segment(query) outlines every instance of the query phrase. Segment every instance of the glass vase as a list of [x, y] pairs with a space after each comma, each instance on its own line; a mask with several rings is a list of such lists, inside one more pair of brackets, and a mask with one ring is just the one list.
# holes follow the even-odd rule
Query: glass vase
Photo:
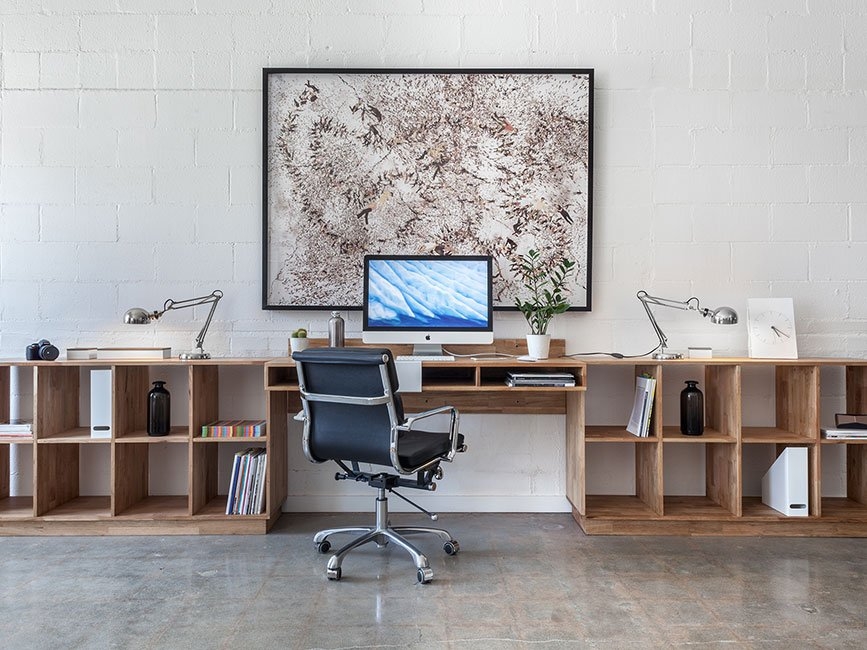
[[698, 381], [686, 380], [687, 387], [681, 391], [681, 432], [685, 435], [702, 435], [704, 430], [704, 417], [703, 394], [701, 390], [697, 387]]

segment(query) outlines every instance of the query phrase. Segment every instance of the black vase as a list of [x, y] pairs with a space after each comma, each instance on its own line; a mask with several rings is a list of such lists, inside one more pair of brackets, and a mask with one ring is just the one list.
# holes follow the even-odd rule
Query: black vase
[[171, 417], [170, 414], [170, 394], [168, 390], [164, 388], [165, 381], [153, 381], [154, 387], [149, 391], [148, 396], [147, 430], [149, 436], [164, 436], [169, 434]]
[[702, 435], [704, 428], [704, 417], [703, 394], [701, 390], [697, 387], [698, 381], [686, 380], [687, 387], [681, 391], [681, 432], [685, 435]]

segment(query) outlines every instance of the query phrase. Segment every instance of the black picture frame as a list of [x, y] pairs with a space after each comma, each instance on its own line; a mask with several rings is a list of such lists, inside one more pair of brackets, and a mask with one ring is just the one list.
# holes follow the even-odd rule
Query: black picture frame
[[566, 257], [578, 263], [570, 296], [573, 311], [591, 311], [594, 69], [473, 69], [263, 68], [263, 188], [262, 309], [361, 310], [363, 254], [486, 254], [495, 257], [495, 310], [514, 310], [514, 297], [518, 292], [509, 267], [531, 247], [541, 251], [545, 260]]

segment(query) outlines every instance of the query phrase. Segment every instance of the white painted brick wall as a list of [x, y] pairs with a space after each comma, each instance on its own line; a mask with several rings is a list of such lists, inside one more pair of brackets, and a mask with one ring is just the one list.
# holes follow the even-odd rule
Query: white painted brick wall
[[[642, 287], [662, 296], [698, 295], [727, 302], [744, 313], [748, 296], [793, 296], [799, 320], [799, 348], [804, 355], [867, 354], [867, 11], [856, 0], [611, 0], [293, 0], [9, 0], [0, 8], [0, 352], [20, 358], [24, 344], [46, 335], [62, 348], [78, 345], [167, 344], [187, 348], [200, 327], [201, 313], [175, 314], [157, 327], [130, 330], [119, 323], [124, 309], [225, 290], [208, 344], [217, 355], [285, 353], [287, 332], [302, 323], [316, 335], [324, 335], [326, 314], [261, 311], [261, 70], [265, 66], [496, 67], [595, 67], [597, 76], [593, 312], [564, 315], [554, 326], [572, 351], [597, 348], [632, 352], [654, 338], [634, 293]], [[722, 351], [743, 355], [747, 346], [745, 325], [709, 332], [675, 313], [662, 315], [675, 347], [707, 339]], [[470, 431], [499, 430], [497, 441], [522, 442], [526, 426], [559, 427], [522, 418], [466, 418]], [[560, 465], [551, 461], [552, 481], [487, 485], [493, 493], [516, 492], [562, 500]], [[521, 336], [525, 326], [515, 314], [497, 314], [497, 336]], [[540, 458], [562, 458], [562, 441], [544, 435]], [[457, 492], [485, 489], [456, 464]], [[347, 314], [350, 333], [359, 332], [358, 313]], [[318, 477], [308, 482], [325, 492], [333, 488]]]

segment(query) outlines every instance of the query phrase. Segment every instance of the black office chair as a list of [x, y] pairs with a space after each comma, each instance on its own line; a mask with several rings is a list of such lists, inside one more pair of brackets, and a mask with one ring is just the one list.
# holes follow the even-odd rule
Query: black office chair
[[[444, 529], [421, 527], [390, 527], [386, 492], [395, 494], [435, 520], [437, 515], [427, 511], [394, 490], [401, 487], [433, 491], [436, 486], [433, 480], [442, 478], [441, 461], [451, 461], [457, 452], [464, 451], [463, 436], [458, 433], [459, 412], [454, 407], [444, 406], [407, 418], [404, 414], [393, 357], [388, 348], [314, 348], [292, 353], [297, 367], [303, 410], [296, 418], [303, 421], [303, 450], [309, 461], [320, 463], [332, 459], [343, 471], [336, 474], [334, 479], [360, 481], [378, 489], [375, 526], [337, 528], [320, 531], [313, 538], [319, 553], [327, 553], [332, 548], [328, 538], [334, 534], [348, 532], [364, 533], [335, 552], [328, 561], [326, 576], [332, 580], [341, 580], [341, 562], [351, 550], [372, 541], [382, 548], [390, 541], [408, 551], [416, 564], [418, 582], [428, 583], [434, 576], [427, 557], [402, 535], [431, 532], [444, 540], [443, 549], [449, 556], [459, 552], [459, 543]], [[415, 428], [420, 421], [438, 414], [449, 414], [448, 431], [426, 431]], [[359, 463], [383, 466], [389, 469], [361, 471]]]

